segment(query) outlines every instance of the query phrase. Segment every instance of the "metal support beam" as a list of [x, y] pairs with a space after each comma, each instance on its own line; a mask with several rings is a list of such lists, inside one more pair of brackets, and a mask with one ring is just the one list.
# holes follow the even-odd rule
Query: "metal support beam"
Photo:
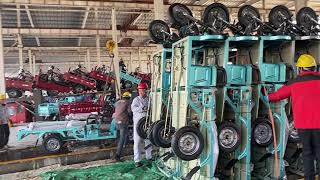
[[119, 98], [121, 97], [120, 87], [120, 76], [119, 59], [119, 54], [117, 42], [117, 37], [116, 16], [116, 12], [115, 8], [112, 8], [112, 37], [113, 41], [115, 41], [114, 57], [113, 64], [114, 62], [114, 69], [116, 77], [116, 87], [117, 85], [116, 92], [116, 97]]
[[20, 5], [18, 4], [16, 5], [17, 11], [17, 27], [20, 28], [21, 26], [21, 18], [20, 9]]
[[23, 69], [23, 49], [22, 38], [20, 34], [18, 34], [18, 41], [19, 55], [19, 68], [22, 69]]
[[164, 9], [164, 5], [163, 0], [154, 0], [154, 9], [155, 19], [158, 20], [164, 20], [164, 14], [166, 11]]
[[101, 64], [101, 59], [100, 44], [100, 37], [98, 34], [96, 37], [96, 53], [98, 66], [102, 65]]
[[246, 5], [252, 5], [260, 1], [261, 0], [247, 0], [244, 2], [239, 4], [238, 7], [240, 7]]
[[33, 73], [35, 76], [36, 72], [36, 58], [35, 53], [32, 57], [33, 64], [32, 62], [33, 66]]
[[90, 51], [88, 48], [86, 53], [87, 63], [87, 70], [90, 71], [91, 71], [91, 62], [90, 55]]
[[[35, 28], [35, 26], [33, 22], [33, 20], [31, 14], [27, 5], [25, 5], [25, 7], [29, 21], [32, 28]], [[40, 47], [40, 42], [39, 37], [36, 36], [35, 38], [36, 40], [37, 46]]]
[[28, 50], [28, 54], [29, 66], [29, 72], [32, 73], [33, 73], [32, 66], [33, 68], [32, 64], [33, 60], [32, 59], [32, 51], [30, 50]]
[[141, 52], [139, 47], [138, 50], [138, 60], [139, 64], [137, 65], [139, 65], [139, 69], [141, 69]]
[[133, 66], [133, 54], [134, 53], [130, 52], [130, 67], [129, 65], [130, 69], [130, 72], [133, 72], [134, 71]]
[[1, 12], [0, 15], [0, 100], [5, 99], [6, 95], [5, 77], [4, 64], [4, 58], [3, 41], [3, 36], [1, 32], [2, 32], [2, 21]]
[[[86, 11], [82, 22], [81, 29], [84, 29], [85, 28], [87, 19], [89, 14], [90, 9], [91, 8], [87, 7], [87, 11]], [[81, 42], [82, 38], [80, 36], [78, 39], [78, 46], [81, 46]]]
[[[19, 32], [23, 35], [45, 36], [60, 36], [58, 37], [65, 36], [72, 36], [76, 37], [83, 36], [87, 36], [91, 37], [93, 36], [100, 35], [100, 37], [104, 37], [111, 38], [112, 30], [99, 30], [79, 29], [50, 29], [30, 28], [3, 28], [3, 35], [12, 35], [19, 34]], [[149, 37], [148, 31], [146, 30], [128, 30], [128, 32], [120, 36], [124, 38], [128, 37], [135, 38], [139, 36], [144, 36]], [[119, 37], [121, 34], [120, 30], [116, 30], [116, 33]]]

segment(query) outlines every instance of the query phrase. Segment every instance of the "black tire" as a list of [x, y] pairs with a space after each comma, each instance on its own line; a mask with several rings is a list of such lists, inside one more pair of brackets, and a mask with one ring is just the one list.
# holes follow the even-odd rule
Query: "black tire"
[[4, 147], [6, 144], [6, 134], [5, 129], [3, 125], [0, 125], [0, 149]]
[[147, 137], [152, 144], [153, 145], [157, 146], [155, 142], [154, 143], [154, 139], [152, 135], [153, 133], [153, 129], [155, 125], [156, 124], [160, 122], [158, 121], [156, 121], [152, 123], [151, 124], [149, 128], [147, 133]]
[[290, 19], [291, 19], [291, 14], [289, 10], [286, 6], [282, 5], [278, 5], [278, 6], [273, 7], [270, 12], [268, 16], [269, 17], [269, 21], [275, 28], [279, 28], [284, 21], [284, 19], [280, 16], [279, 12], [281, 12], [284, 16], [285, 18]]
[[7, 93], [10, 99], [11, 98], [17, 98], [22, 96], [23, 92], [21, 90], [15, 89], [9, 89], [8, 88]]
[[272, 126], [270, 122], [267, 118], [257, 118], [254, 122], [252, 128], [252, 140], [255, 145], [262, 147], [266, 147], [270, 145], [273, 141]]
[[301, 141], [301, 140], [298, 133], [297, 129], [294, 128], [294, 122], [293, 120], [289, 122], [289, 130], [288, 141], [291, 143], [300, 143]]
[[308, 16], [306, 15], [308, 15], [314, 19], [317, 20], [317, 15], [313, 9], [309, 7], [305, 7], [301, 8], [298, 12], [296, 16], [297, 24], [299, 27], [303, 27], [308, 30], [311, 30], [312, 26], [313, 24], [314, 26], [314, 22], [310, 21], [310, 19], [306, 17]]
[[43, 146], [46, 151], [46, 152], [51, 153], [57, 153], [61, 151], [63, 146], [63, 142], [60, 136], [61, 135], [55, 134], [50, 134], [46, 136], [45, 135], [43, 142]]
[[212, 23], [216, 21], [216, 17], [214, 16], [217, 16], [223, 19], [228, 22], [230, 21], [229, 13], [228, 8], [224, 5], [220, 3], [212, 3], [211, 5], [207, 6], [204, 12], [202, 19], [205, 24], [206, 25], [212, 27], [212, 26], [216, 29], [221, 31], [222, 32], [226, 27], [226, 25], [224, 23], [220, 22], [215, 23], [214, 27]]
[[144, 126], [146, 125], [146, 117], [144, 117], [142, 118], [138, 121], [137, 125], [136, 129], [137, 127], [137, 133], [141, 138], [146, 139], [147, 139], [147, 135], [148, 129], [149, 127]]
[[75, 85], [74, 90], [73, 90], [75, 94], [77, 94], [82, 93], [85, 89], [85, 87], [81, 85], [77, 84], [79, 85]]
[[184, 26], [179, 29], [179, 36], [182, 38], [189, 36], [196, 36], [200, 34], [200, 30], [198, 28], [196, 24], [192, 24]]
[[169, 13], [171, 21], [175, 24], [181, 27], [186, 25], [190, 23], [190, 20], [184, 16], [182, 16], [177, 12], [182, 12], [187, 14], [193, 17], [192, 12], [186, 5], [178, 3], [173, 3], [175, 4], [170, 5], [169, 9]]
[[150, 23], [148, 28], [149, 34], [152, 39], [153, 40], [157, 43], [163, 43], [168, 37], [169, 36], [161, 31], [163, 31], [168, 33], [169, 35], [170, 33], [170, 29], [166, 22], [165, 22], [161, 20], [155, 20]]
[[248, 13], [250, 13], [254, 15], [255, 16], [260, 19], [260, 14], [258, 10], [254, 7], [250, 5], [245, 5], [241, 7], [238, 12], [238, 19], [241, 26], [245, 28], [246, 27], [250, 25], [254, 27], [251, 28], [255, 29], [259, 26], [256, 21], [256, 20], [247, 16]]
[[204, 148], [204, 139], [202, 134], [199, 129], [191, 126], [185, 126], [176, 131], [172, 138], [172, 140], [171, 144], [172, 150], [176, 156], [185, 161], [190, 161], [198, 158], [202, 152]]
[[239, 127], [234, 123], [230, 122], [225, 122], [220, 125], [218, 132], [218, 137], [219, 149], [224, 152], [229, 153], [234, 152], [239, 146], [241, 142], [241, 135]]
[[163, 138], [163, 134], [165, 129], [165, 122], [163, 119], [156, 124], [155, 125], [153, 128], [152, 134], [154, 142], [155, 142], [156, 146], [164, 148], [169, 148], [171, 147], [172, 135], [175, 133], [175, 129], [173, 127], [169, 127], [171, 128], [171, 132], [168, 136], [167, 138]]
[[60, 93], [57, 91], [52, 90], [48, 90], [47, 93], [47, 95], [51, 97], [56, 96]]

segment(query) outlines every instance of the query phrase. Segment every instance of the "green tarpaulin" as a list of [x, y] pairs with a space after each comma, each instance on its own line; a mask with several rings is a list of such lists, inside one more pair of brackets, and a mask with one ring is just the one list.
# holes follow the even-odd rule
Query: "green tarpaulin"
[[52, 171], [41, 174], [42, 180], [100, 180], [164, 180], [168, 179], [160, 172], [158, 170], [155, 166], [147, 162], [143, 162], [144, 165], [142, 167], [136, 168], [133, 161], [126, 161], [128, 162], [123, 162], [110, 165], [100, 166], [81, 169], [69, 169], [58, 171]]

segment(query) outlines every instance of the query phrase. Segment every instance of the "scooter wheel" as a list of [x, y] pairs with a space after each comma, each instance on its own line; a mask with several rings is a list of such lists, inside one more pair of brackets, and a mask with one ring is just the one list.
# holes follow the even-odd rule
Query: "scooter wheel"
[[218, 134], [219, 149], [224, 152], [230, 153], [234, 151], [239, 147], [241, 140], [241, 136], [239, 127], [234, 123], [230, 122], [225, 122], [219, 127]]
[[172, 150], [176, 156], [185, 161], [190, 161], [198, 158], [202, 152], [204, 148], [204, 139], [202, 133], [197, 128], [190, 126], [186, 126], [181, 128], [173, 135], [171, 144]]
[[154, 128], [155, 124], [159, 123], [159, 121], [156, 121], [152, 123], [151, 124], [149, 128], [147, 133], [147, 137], [150, 141], [152, 144], [153, 145], [157, 146], [152, 135], [153, 133]]
[[137, 124], [137, 133], [141, 138], [146, 139], [147, 139], [147, 133], [149, 128], [147, 123], [146, 125], [146, 117], [144, 117], [140, 119]]
[[153, 20], [149, 25], [149, 29], [148, 27], [149, 33], [150, 35], [153, 40], [157, 43], [163, 43], [166, 39], [169, 36], [166, 34], [170, 34], [170, 29], [168, 25], [164, 21], [160, 20]]
[[157, 146], [164, 148], [170, 148], [171, 146], [171, 144], [172, 136], [175, 131], [176, 130], [172, 127], [167, 127], [170, 128], [171, 128], [171, 133], [164, 136], [165, 132], [165, 122], [163, 119], [156, 124], [155, 125], [152, 132], [153, 138], [154, 141]]
[[61, 151], [63, 144], [63, 142], [60, 136], [61, 135], [55, 134], [50, 134], [46, 136], [45, 136], [43, 141], [43, 145], [45, 149], [48, 153], [57, 153]]
[[280, 28], [280, 26], [284, 23], [286, 19], [291, 19], [291, 14], [289, 10], [286, 6], [282, 5], [279, 5], [272, 8], [269, 14], [269, 22], [276, 28]]
[[270, 145], [272, 142], [273, 138], [272, 130], [272, 126], [269, 120], [265, 118], [258, 118], [254, 121], [252, 131], [252, 139], [254, 143], [255, 144], [262, 147], [266, 147]]
[[289, 126], [289, 132], [288, 141], [291, 143], [299, 143], [301, 142], [297, 129], [295, 129], [294, 125], [294, 121], [292, 121], [294, 120], [290, 121]]
[[313, 20], [317, 20], [317, 15], [313, 9], [309, 7], [302, 7], [298, 12], [296, 16], [297, 24], [299, 27], [303, 27], [308, 30], [311, 30], [312, 28], [312, 26], [316, 25], [310, 18], [310, 16]]
[[224, 5], [220, 3], [212, 3], [211, 5], [207, 6], [203, 14], [202, 20], [206, 25], [218, 30], [221, 32], [226, 28], [226, 25], [221, 21], [217, 20], [217, 18], [220, 18], [227, 22], [231, 21], [230, 20], [229, 17], [229, 13], [228, 8]]
[[189, 24], [190, 20], [185, 16], [183, 15], [185, 14], [193, 17], [192, 12], [186, 5], [178, 3], [173, 3], [175, 4], [170, 5], [169, 9], [169, 13], [171, 20], [172, 18], [173, 24], [176, 24], [181, 27], [181, 26], [185, 26], [185, 25]]

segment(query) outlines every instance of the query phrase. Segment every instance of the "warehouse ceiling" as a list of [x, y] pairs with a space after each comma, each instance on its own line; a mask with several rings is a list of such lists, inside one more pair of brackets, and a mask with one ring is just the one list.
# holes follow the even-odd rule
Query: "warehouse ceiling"
[[[96, 39], [98, 34], [100, 38], [99, 46], [104, 47], [106, 41], [111, 38], [111, 7], [116, 8], [116, 16], [117, 28], [119, 32], [118, 40], [120, 47], [155, 46], [151, 44], [148, 44], [149, 40], [147, 29], [149, 24], [154, 18], [153, 0], [127, 0], [105, 1], [100, 0], [92, 1], [49, 0], [36, 1], [34, 0], [2, 0], [1, 7], [1, 11], [4, 39], [4, 46], [8, 49], [14, 49], [18, 47], [20, 37], [24, 48], [34, 47], [32, 48], [69, 47], [93, 48], [97, 46]], [[246, 4], [250, 4], [259, 9], [260, 13], [267, 15], [271, 8], [277, 5], [285, 5], [293, 11], [295, 10], [295, 1], [289, 0], [217, 0], [164, 0], [166, 10], [170, 4], [177, 3], [182, 3], [187, 5], [192, 9], [195, 16], [200, 18], [202, 12], [206, 6], [214, 2], [224, 3], [229, 9], [232, 19], [236, 18], [238, 8]], [[309, 0], [308, 5], [318, 12], [320, 11], [320, 0]], [[168, 22], [167, 14], [164, 20]], [[268, 16], [261, 15], [264, 19]]]

